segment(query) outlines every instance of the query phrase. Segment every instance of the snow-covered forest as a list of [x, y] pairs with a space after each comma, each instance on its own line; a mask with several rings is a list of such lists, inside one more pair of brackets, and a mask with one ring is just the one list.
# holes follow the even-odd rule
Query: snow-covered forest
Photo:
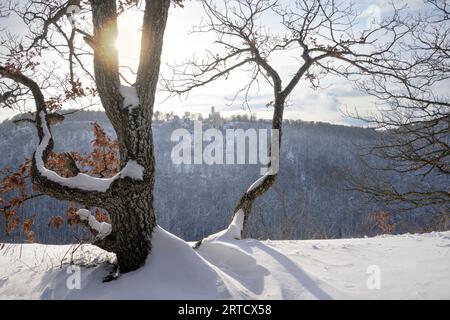
[[[285, 125], [285, 146], [282, 150], [281, 160], [283, 169], [275, 186], [255, 207], [255, 215], [249, 226], [250, 235], [255, 238], [274, 239], [346, 238], [376, 235], [384, 232], [375, 218], [377, 213], [386, 212], [390, 214], [388, 224], [393, 226], [391, 233], [423, 232], [440, 220], [442, 208], [438, 206], [398, 213], [398, 207], [386, 205], [372, 200], [362, 193], [350, 190], [353, 180], [361, 176], [372, 176], [378, 179], [387, 179], [405, 188], [412, 182], [416, 182], [416, 175], [400, 176], [390, 172], [385, 173], [372, 171], [359, 160], [364, 148], [376, 142], [380, 135], [371, 129], [298, 121], [287, 121]], [[157, 172], [156, 176], [155, 203], [160, 225], [184, 239], [191, 241], [198, 240], [228, 225], [231, 208], [242, 191], [234, 186], [244, 187], [259, 175], [259, 165], [244, 164], [240, 165], [175, 165], [170, 160], [170, 153], [175, 144], [170, 139], [171, 132], [179, 127], [193, 130], [193, 120], [166, 115], [154, 124]], [[24, 218], [38, 215], [33, 229], [36, 235], [36, 241], [43, 243], [73, 243], [81, 231], [78, 227], [65, 224], [59, 229], [52, 228], [49, 223], [51, 217], [57, 215], [66, 218], [67, 203], [46, 197], [29, 200], [19, 212]], [[93, 135], [92, 121], [97, 121], [111, 136], [115, 135], [103, 112], [85, 112], [70, 114], [64, 122], [54, 128], [58, 152], [68, 151], [91, 152]], [[16, 125], [11, 121], [6, 121], [0, 125], [0, 145], [3, 155], [0, 160], [0, 167], [14, 167], [30, 155], [36, 143], [33, 125]], [[242, 117], [235, 120], [229, 119], [219, 126], [223, 130], [230, 128], [266, 128], [270, 125], [269, 121], [251, 121]], [[4, 241], [25, 241], [19, 227], [11, 236], [6, 236], [6, 223], [2, 222], [3, 215], [0, 219], [0, 234]], [[446, 180], [432, 175], [420, 182], [445, 186]], [[206, 119], [203, 124], [205, 130], [214, 124]], [[448, 226], [445, 221], [435, 228], [445, 230]]]

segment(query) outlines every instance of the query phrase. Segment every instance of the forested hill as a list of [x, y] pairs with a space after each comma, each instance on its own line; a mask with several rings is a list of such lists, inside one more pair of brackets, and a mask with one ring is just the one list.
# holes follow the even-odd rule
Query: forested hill
[[[259, 238], [290, 239], [355, 237], [380, 233], [380, 229], [371, 217], [371, 213], [386, 211], [392, 215], [389, 223], [395, 225], [394, 232], [420, 231], [433, 221], [430, 209], [423, 209], [396, 215], [394, 209], [370, 201], [362, 194], [347, 190], [348, 179], [359, 176], [379, 178], [382, 173], [370, 171], [363, 166], [358, 156], [361, 147], [374, 142], [378, 135], [375, 130], [319, 123], [296, 121], [287, 121], [284, 127], [280, 174], [274, 187], [258, 201], [251, 216], [250, 235]], [[158, 221], [164, 228], [186, 240], [195, 240], [224, 228], [230, 220], [232, 210], [241, 194], [259, 175], [261, 164], [245, 165], [176, 165], [171, 160], [171, 152], [176, 143], [169, 140], [173, 131], [182, 127], [192, 131], [193, 121], [167, 115], [154, 123], [155, 152], [157, 166], [155, 199]], [[66, 117], [64, 123], [53, 127], [57, 151], [89, 151], [93, 138], [92, 121], [98, 122], [110, 135], [114, 133], [103, 112], [79, 112]], [[50, 216], [64, 215], [68, 204], [45, 197], [26, 202], [21, 217], [36, 215], [35, 227], [36, 242], [65, 243], [75, 241], [73, 227], [68, 226], [55, 230], [48, 227]], [[32, 124], [16, 125], [9, 120], [0, 124], [0, 168], [17, 166], [33, 153], [36, 143], [35, 129]], [[219, 129], [270, 128], [270, 122], [234, 118], [218, 125]], [[0, 216], [0, 241], [20, 241], [20, 233], [8, 238], [5, 234], [4, 216]], [[415, 178], [383, 173], [383, 177], [396, 181], [406, 187]], [[204, 129], [217, 125], [206, 120], [202, 123]]]

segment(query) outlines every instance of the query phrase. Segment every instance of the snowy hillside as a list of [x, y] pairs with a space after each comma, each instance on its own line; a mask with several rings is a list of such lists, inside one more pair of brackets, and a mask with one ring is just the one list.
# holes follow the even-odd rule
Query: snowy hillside
[[[424, 190], [439, 186], [446, 190], [450, 183], [447, 177], [430, 174], [419, 179], [413, 175], [397, 175], [390, 172], [367, 171], [357, 155], [361, 153], [357, 146], [370, 145], [377, 136], [371, 129], [333, 125], [324, 123], [294, 122], [285, 122], [283, 137], [285, 143], [281, 151], [282, 168], [273, 189], [268, 191], [263, 201], [255, 203], [255, 213], [249, 221], [248, 232], [254, 238], [272, 239], [351, 238], [378, 234], [380, 230], [369, 214], [384, 211], [391, 213], [391, 223], [395, 225], [395, 233], [435, 231], [440, 217], [438, 208], [434, 211], [429, 208], [419, 208], [406, 215], [383, 203], [377, 203], [358, 192], [348, 190], [347, 182], [350, 177], [364, 176], [368, 179], [390, 181], [406, 191], [409, 186], [423, 185]], [[260, 165], [176, 165], [171, 160], [171, 151], [176, 144], [169, 139], [173, 131], [183, 127], [193, 133], [193, 122], [164, 122], [153, 123], [156, 162], [155, 193], [155, 207], [160, 225], [167, 230], [187, 240], [195, 241], [218, 230], [229, 222], [229, 217], [240, 196], [260, 175]], [[25, 203], [17, 212], [22, 218], [31, 218], [36, 213], [39, 217], [32, 226], [37, 242], [50, 244], [75, 243], [74, 233], [79, 236], [81, 232], [77, 228], [65, 224], [58, 229], [48, 227], [49, 220], [55, 215], [64, 215], [69, 204], [47, 197], [39, 197]], [[56, 151], [72, 151], [87, 152], [91, 151], [93, 136], [92, 121], [96, 121], [112, 136], [114, 131], [103, 112], [80, 112], [66, 117], [63, 124], [54, 127]], [[17, 126], [10, 122], [2, 122], [0, 126], [0, 170], [6, 167], [15, 167], [32, 154], [37, 142], [35, 129], [31, 126]], [[270, 127], [270, 122], [227, 121], [222, 129], [260, 129]], [[25, 241], [18, 231], [11, 236], [6, 235], [4, 215], [0, 215], [0, 238], [4, 241], [19, 243]], [[212, 125], [206, 121], [202, 124], [205, 130]], [[442, 225], [438, 230], [447, 230], [450, 226]], [[5, 203], [9, 201], [9, 194], [3, 199]], [[177, 196], [173, 197], [172, 190], [177, 190]], [[371, 165], [378, 167], [382, 164], [375, 162]]]
[[[241, 241], [222, 236], [211, 239], [195, 251], [189, 244], [158, 227], [153, 236], [153, 252], [145, 266], [137, 271], [123, 275], [117, 280], [107, 283], [100, 281], [112, 269], [109, 265], [102, 263], [114, 257], [90, 245], [84, 245], [73, 252], [76, 247], [67, 245], [11, 244], [0, 245], [0, 299], [18, 298], [49, 299], [115, 299], [119, 298], [132, 299], [431, 299], [450, 299], [450, 232], [446, 232], [417, 235], [382, 236], [371, 238], [331, 240], [287, 241], [258, 241], [250, 239]], [[72, 252], [74, 261], [88, 267], [73, 268], [66, 264], [61, 266], [61, 261], [70, 259]]]

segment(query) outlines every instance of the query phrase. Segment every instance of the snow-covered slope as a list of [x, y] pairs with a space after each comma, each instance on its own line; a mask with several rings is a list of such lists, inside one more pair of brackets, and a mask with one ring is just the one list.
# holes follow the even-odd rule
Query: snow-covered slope
[[145, 266], [134, 272], [122, 275], [118, 280], [103, 284], [102, 279], [112, 268], [104, 262], [114, 259], [112, 255], [90, 245], [80, 246], [73, 254], [74, 261], [88, 266], [73, 269], [66, 264], [61, 265], [61, 261], [70, 259], [74, 246], [56, 246], [33, 244], [5, 244], [0, 251], [0, 298], [67, 299], [114, 299], [118, 298], [133, 299], [380, 299], [450, 299], [450, 232], [415, 235], [383, 236], [359, 239], [292, 241], [276, 241], [236, 240], [231, 237], [219, 237], [206, 242], [196, 252], [186, 242], [158, 227], [153, 236], [153, 252]]

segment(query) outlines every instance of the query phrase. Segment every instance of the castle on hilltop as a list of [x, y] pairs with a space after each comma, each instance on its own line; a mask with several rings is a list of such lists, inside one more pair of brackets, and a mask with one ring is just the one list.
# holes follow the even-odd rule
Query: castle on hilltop
[[211, 121], [214, 127], [221, 127], [224, 123], [224, 119], [221, 117], [220, 112], [216, 112], [214, 106], [212, 106], [211, 109], [211, 111], [208, 117], [208, 120]]

